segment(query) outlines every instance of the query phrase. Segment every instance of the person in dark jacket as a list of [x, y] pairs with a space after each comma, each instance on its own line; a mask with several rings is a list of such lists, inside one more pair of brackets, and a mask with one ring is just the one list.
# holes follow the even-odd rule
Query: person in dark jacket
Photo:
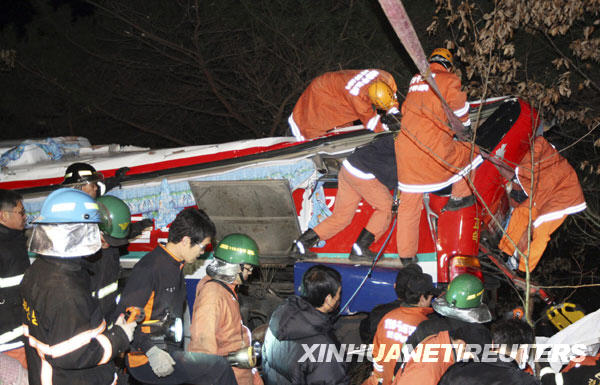
[[327, 240], [336, 235], [350, 224], [361, 200], [364, 199], [374, 210], [366, 226], [361, 232], [353, 245], [349, 258], [358, 261], [371, 261], [376, 254], [368, 248], [386, 232], [392, 218], [393, 197], [389, 190], [395, 190], [397, 186], [397, 180], [393, 134], [382, 134], [369, 143], [358, 148], [344, 160], [343, 165], [338, 175], [338, 188], [333, 213], [313, 229], [308, 229], [294, 242], [291, 256], [300, 259], [310, 256], [308, 249], [321, 240]]
[[0, 190], [0, 352], [19, 360], [23, 367], [27, 367], [23, 342], [23, 334], [22, 325], [23, 319], [19, 287], [25, 271], [30, 264], [27, 252], [26, 241], [24, 230], [26, 223], [26, 217], [21, 195], [13, 191], [7, 190]]
[[101, 248], [99, 225], [101, 218], [97, 204], [90, 196], [79, 190], [64, 188], [52, 192], [43, 203], [40, 216], [35, 220], [28, 251], [35, 252], [39, 256], [25, 273], [21, 284], [22, 306], [25, 314], [24, 333], [28, 341], [25, 346], [28, 364], [29, 385], [78, 385], [108, 385], [116, 382], [117, 374], [111, 359], [128, 349], [136, 324], [125, 322], [122, 314], [118, 317], [112, 328], [108, 329], [98, 303], [91, 295], [89, 273], [83, 266], [83, 257], [94, 254]]
[[130, 374], [138, 381], [148, 384], [208, 384], [231, 385], [236, 384], [234, 374], [228, 362], [224, 357], [201, 353], [184, 351], [181, 329], [170, 327], [174, 325], [181, 325], [186, 303], [186, 291], [183, 269], [184, 264], [194, 262], [215, 235], [215, 225], [203, 211], [196, 208], [189, 208], [181, 211], [170, 225], [167, 245], [160, 245], [143, 257], [134, 267], [123, 291], [116, 313], [121, 313], [132, 307], [144, 310], [143, 320], [136, 331], [126, 362]]
[[302, 277], [301, 296], [289, 296], [272, 314], [263, 346], [262, 362], [264, 374], [263, 378], [266, 385], [276, 385], [299, 384], [307, 385], [326, 384], [332, 385], [349, 383], [344, 360], [337, 362], [334, 356], [319, 362], [319, 350], [332, 348], [339, 345], [333, 330], [332, 314], [337, 310], [341, 296], [341, 276], [335, 269], [321, 265], [315, 265], [308, 269]]
[[519, 365], [526, 364], [527, 356], [526, 352], [531, 344], [535, 342], [533, 330], [528, 324], [521, 320], [511, 319], [498, 322], [491, 326], [491, 331], [494, 347], [494, 353], [481, 362], [477, 361], [458, 362], [451, 366], [439, 381], [439, 385], [536, 385], [541, 383], [535, 377], [520, 369]]

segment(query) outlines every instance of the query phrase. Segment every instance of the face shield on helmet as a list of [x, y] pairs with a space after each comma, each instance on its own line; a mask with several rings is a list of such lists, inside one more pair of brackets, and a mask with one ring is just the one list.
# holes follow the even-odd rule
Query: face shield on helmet
[[482, 301], [484, 290], [482, 282], [476, 277], [470, 274], [461, 274], [454, 278], [451, 282], [445, 295], [437, 298], [432, 302], [433, 309], [439, 314], [450, 317], [473, 323], [483, 323], [491, 321], [492, 317], [488, 307]]
[[61, 188], [51, 193], [44, 202], [41, 209], [40, 216], [33, 221], [33, 229], [29, 244], [29, 251], [43, 255], [65, 258], [81, 257], [93, 254], [101, 248], [100, 234], [98, 224], [102, 219], [96, 202], [87, 194], [79, 190], [70, 188]]
[[368, 91], [369, 97], [372, 103], [377, 109], [386, 111], [395, 106], [396, 102], [396, 95], [388, 85], [384, 82], [380, 80], [376, 80], [369, 85]]
[[435, 48], [429, 57], [429, 63], [437, 63], [442, 64], [445, 68], [449, 70], [453, 65], [453, 55], [448, 49], [444, 48]]
[[128, 239], [130, 231], [131, 219], [131, 214], [128, 205], [117, 197], [107, 195], [99, 197], [96, 201], [98, 204], [102, 217], [102, 221], [99, 226], [105, 240], [109, 245], [118, 247], [128, 244]]
[[207, 267], [207, 272], [213, 271], [229, 278], [234, 277], [230, 283], [234, 282], [237, 275], [241, 282], [245, 283], [243, 272], [243, 266], [246, 264], [254, 266], [259, 266], [258, 246], [252, 238], [244, 234], [229, 234], [220, 241], [214, 252], [215, 261]]

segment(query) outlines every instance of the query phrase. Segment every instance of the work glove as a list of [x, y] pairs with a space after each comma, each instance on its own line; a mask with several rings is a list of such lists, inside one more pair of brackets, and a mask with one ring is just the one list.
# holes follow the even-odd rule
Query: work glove
[[382, 124], [385, 124], [388, 128], [389, 130], [394, 131], [399, 130], [401, 126], [401, 116], [400, 112], [395, 114], [390, 114], [382, 115], [380, 119]]
[[125, 321], [124, 314], [121, 314], [115, 322], [114, 325], [119, 327], [123, 330], [127, 337], [130, 343], [133, 339], [133, 336], [135, 328], [137, 327], [137, 323], [134, 322], [128, 323]]
[[121, 187], [121, 183], [126, 175], [126, 173], [131, 169], [128, 167], [123, 167], [118, 169], [113, 177], [105, 179], [104, 182], [106, 189], [104, 192], [107, 192], [114, 188], [119, 187]]
[[159, 377], [164, 377], [170, 375], [172, 372], [173, 374], [175, 362], [168, 352], [161, 349], [156, 346], [152, 346], [146, 353], [147, 358], [148, 356], [149, 363], [154, 373]]
[[153, 226], [153, 220], [148, 218], [146, 218], [142, 220], [137, 222], [132, 222], [130, 228], [130, 232], [128, 236], [129, 240], [135, 238], [140, 235], [143, 231], [145, 229]]

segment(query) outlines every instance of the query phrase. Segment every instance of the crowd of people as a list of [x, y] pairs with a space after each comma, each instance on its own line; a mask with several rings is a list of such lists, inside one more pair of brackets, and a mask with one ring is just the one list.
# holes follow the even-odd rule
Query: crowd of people
[[[182, 334], [186, 300], [183, 266], [194, 262], [216, 238], [216, 226], [205, 212], [194, 207], [182, 210], [170, 225], [168, 239], [138, 261], [121, 289], [119, 258], [128, 241], [153, 224], [150, 219], [132, 223], [128, 204], [117, 198], [102, 193], [118, 185], [128, 169], [121, 169], [108, 181], [89, 164], [76, 163], [67, 168], [63, 185], [47, 196], [27, 240], [24, 234], [26, 219], [22, 196], [14, 191], [0, 190], [0, 383], [21, 384], [123, 384], [135, 381], [145, 384], [238, 384], [242, 385], [309, 384], [350, 384], [347, 359], [303, 360], [310, 346], [339, 346], [334, 324], [343, 290], [339, 271], [319, 263], [305, 271], [298, 294], [290, 296], [272, 313], [261, 350], [261, 369], [238, 358], [255, 359], [252, 333], [243, 323], [237, 288], [245, 283], [260, 264], [258, 244], [248, 234], [227, 234], [213, 247], [214, 256], [196, 290], [190, 326], [191, 341], [185, 350]], [[351, 249], [349, 259], [371, 261], [375, 254], [368, 248], [382, 236], [391, 223], [394, 200], [398, 202], [397, 248], [401, 263], [394, 286], [398, 298], [394, 302], [377, 306], [362, 322], [360, 330], [364, 342], [373, 344], [372, 372], [362, 384], [507, 384], [562, 383], [561, 372], [528, 367], [526, 347], [534, 342], [534, 331], [526, 322], [514, 319], [492, 322], [492, 314], [483, 301], [485, 291], [481, 279], [466, 273], [454, 278], [442, 293], [416, 263], [423, 194], [452, 186], [452, 195], [444, 210], [456, 210], [476, 203], [466, 177], [483, 161], [478, 148], [451, 129], [441, 101], [420, 74], [412, 78], [402, 107], [398, 103], [396, 82], [386, 70], [368, 69], [327, 73], [314, 79], [299, 99], [289, 119], [291, 133], [299, 140], [315, 139], [330, 130], [360, 120], [366, 128], [380, 133], [399, 123], [401, 128], [395, 136], [382, 136], [355, 150], [344, 162], [338, 177], [338, 193], [333, 214], [314, 228], [303, 233], [294, 244], [293, 256], [300, 259], [310, 256], [310, 247], [341, 232], [351, 221], [362, 198], [374, 208], [374, 213]], [[510, 181], [511, 201], [515, 208], [500, 248], [513, 259], [514, 267], [524, 270], [524, 262], [518, 258], [531, 240], [530, 271], [536, 266], [552, 233], [568, 215], [586, 209], [575, 171], [541, 135]], [[469, 106], [447, 49], [435, 49], [429, 58], [432, 74], [448, 106], [467, 129], [469, 125]], [[587, 355], [587, 364], [567, 368], [585, 378], [598, 380], [598, 353]], [[404, 350], [404, 346], [428, 350], [445, 345], [449, 349], [440, 360], [424, 361]], [[466, 346], [492, 346], [498, 360], [486, 363]], [[533, 203], [534, 229], [526, 239], [531, 199]], [[30, 266], [28, 251], [37, 255]], [[532, 172], [530, 157], [538, 162]]]

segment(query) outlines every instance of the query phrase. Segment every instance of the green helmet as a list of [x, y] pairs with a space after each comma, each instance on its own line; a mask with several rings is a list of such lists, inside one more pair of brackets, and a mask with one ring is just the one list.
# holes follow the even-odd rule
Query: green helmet
[[476, 277], [470, 274], [462, 274], [455, 277], [450, 283], [445, 298], [448, 304], [449, 305], [461, 309], [475, 308], [481, 306], [484, 289], [482, 282]]
[[112, 246], [120, 246], [126, 244], [130, 232], [131, 218], [130, 210], [126, 203], [120, 199], [113, 196], [106, 195], [98, 198], [97, 203], [99, 204], [102, 215], [102, 221], [99, 226], [107, 242]]
[[219, 243], [214, 252], [214, 256], [219, 259], [228, 263], [235, 264], [248, 264], [256, 266], [259, 266], [258, 245], [254, 240], [245, 234], [240, 234], [239, 233], [226, 235]]

